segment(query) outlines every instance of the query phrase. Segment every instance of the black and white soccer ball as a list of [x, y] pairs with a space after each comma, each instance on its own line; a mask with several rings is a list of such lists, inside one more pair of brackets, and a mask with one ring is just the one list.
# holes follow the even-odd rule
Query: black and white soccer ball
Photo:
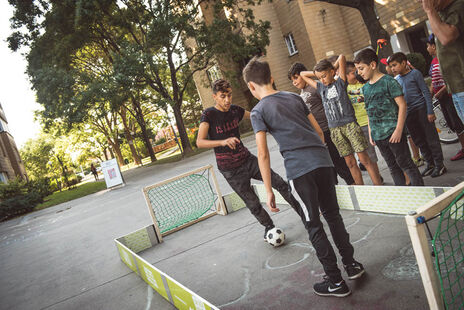
[[279, 246], [283, 244], [285, 240], [285, 235], [282, 229], [278, 228], [271, 228], [267, 233], [266, 238], [268, 243], [275, 247]]

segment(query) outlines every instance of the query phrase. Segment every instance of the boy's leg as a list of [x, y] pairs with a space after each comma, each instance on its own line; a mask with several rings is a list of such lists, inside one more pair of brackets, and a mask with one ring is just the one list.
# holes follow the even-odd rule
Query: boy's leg
[[351, 154], [344, 157], [344, 158], [349, 169], [352, 175], [355, 182], [355, 185], [364, 185], [364, 184], [361, 171], [358, 165], [357, 164], [356, 159], [354, 156], [354, 154]]
[[[343, 280], [339, 269], [337, 265], [337, 259], [334, 251], [323, 228], [319, 213], [319, 184], [315, 172], [312, 171], [301, 176], [294, 180], [289, 181], [293, 196], [295, 196], [299, 203], [299, 208], [298, 212], [309, 235], [309, 239], [316, 251], [316, 255], [321, 263], [326, 274], [332, 282], [337, 283]], [[330, 173], [330, 177], [333, 177], [332, 173]]]
[[452, 94], [452, 96], [456, 111], [462, 122], [464, 123], [464, 92], [459, 92], [461, 93], [456, 93]]
[[341, 216], [336, 194], [334, 181], [327, 168], [323, 167], [315, 170], [314, 173], [317, 180], [318, 186], [319, 207], [322, 214], [327, 222], [331, 232], [334, 242], [337, 247], [342, 258], [343, 265], [353, 264], [354, 260], [353, 256], [354, 254], [354, 249], [349, 240], [349, 235], [347, 232]]
[[435, 167], [442, 167], [444, 159], [442, 150], [441, 145], [436, 127], [434, 123], [429, 122], [427, 116], [427, 112], [425, 108], [421, 108], [419, 111], [419, 115], [421, 122], [422, 129], [425, 135], [427, 145], [431, 152]]
[[451, 160], [452, 161], [458, 160], [464, 158], [464, 125], [457, 114], [455, 107], [452, 100], [452, 97], [448, 95], [443, 95], [439, 101], [443, 115], [449, 128], [457, 134], [461, 147], [457, 154], [452, 157]]
[[404, 175], [402, 170], [398, 164], [395, 155], [390, 148], [389, 143], [389, 138], [382, 140], [375, 141], [375, 142], [388, 166], [395, 185], [398, 186], [403, 186], [406, 184]]
[[382, 181], [380, 175], [380, 174], [377, 163], [372, 162], [366, 151], [364, 151], [357, 154], [361, 162], [365, 166], [368, 173], [374, 185], [382, 185]]
[[417, 109], [410, 112], [409, 111], [406, 120], [406, 125], [409, 132], [414, 142], [419, 148], [423, 156], [426, 163], [426, 167], [423, 171], [424, 176], [430, 175], [433, 170], [434, 165], [434, 161], [432, 156], [432, 152], [427, 143], [426, 133], [425, 133], [422, 115], [420, 112], [421, 109]]
[[411, 186], [423, 186], [424, 182], [422, 176], [419, 171], [419, 170], [413, 161], [410, 154], [408, 145], [406, 141], [406, 136], [405, 138], [404, 134], [399, 143], [389, 143], [389, 147], [394, 155], [399, 166], [409, 177], [411, 182]]
[[340, 155], [344, 157], [347, 166], [353, 178], [356, 185], [364, 185], [361, 172], [354, 156], [354, 150], [352, 145], [349, 139], [346, 135], [347, 129], [349, 130], [351, 128], [347, 128], [347, 124], [339, 127], [331, 128], [330, 130], [331, 138], [338, 151]]
[[352, 185], [355, 183], [350, 171], [347, 166], [344, 158], [340, 156], [340, 155], [330, 136], [330, 132], [325, 130], [324, 135], [325, 141], [336, 172], [346, 183], [348, 185]]
[[245, 203], [247, 207], [257, 220], [262, 225], [266, 228], [273, 227], [274, 225], [272, 220], [269, 215], [263, 207], [260, 202], [258, 197], [251, 186], [250, 180], [251, 180], [247, 166], [245, 163], [244, 165], [234, 170], [230, 171], [221, 171], [221, 172], [229, 184], [232, 188], [239, 196]]
[[[273, 188], [277, 190], [288, 203], [296, 210], [298, 203], [295, 198], [291, 195], [288, 184], [283, 179], [280, 175], [276, 173], [271, 169], [271, 184]], [[255, 156], [251, 154], [248, 163], [248, 169], [252, 178], [262, 181], [262, 177], [259, 168], [258, 160]]]

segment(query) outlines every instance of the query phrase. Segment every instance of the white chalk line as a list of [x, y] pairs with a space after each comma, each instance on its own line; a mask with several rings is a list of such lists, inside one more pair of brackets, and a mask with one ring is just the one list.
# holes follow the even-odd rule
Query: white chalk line
[[154, 294], [153, 295], [153, 290], [151, 286], [149, 285], [147, 285], [147, 301], [146, 308], [144, 309], [148, 310], [150, 309]]
[[250, 276], [248, 268], [243, 268], [245, 272], [244, 287], [244, 291], [242, 295], [238, 298], [225, 304], [220, 305], [218, 308], [220, 308], [228, 306], [236, 303], [241, 301], [242, 300], [247, 296], [250, 291]]

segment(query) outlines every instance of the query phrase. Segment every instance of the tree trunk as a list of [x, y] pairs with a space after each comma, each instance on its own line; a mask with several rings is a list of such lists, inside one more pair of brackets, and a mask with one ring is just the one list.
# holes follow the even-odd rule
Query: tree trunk
[[181, 110], [180, 111], [181, 103], [177, 103], [172, 106], [172, 108], [175, 116], [177, 129], [178, 131], [181, 142], [183, 155], [184, 154], [188, 154], [193, 152], [193, 150], [190, 144], [183, 120]]
[[157, 161], [154, 151], [147, 132], [146, 124], [143, 113], [142, 109], [139, 102], [134, 98], [132, 96], [132, 106], [135, 112], [136, 120], [140, 127], [143, 139], [143, 141], [148, 152], [150, 157], [151, 162], [153, 162]]
[[[361, 4], [357, 9], [360, 11], [361, 15], [366, 26], [370, 37], [372, 47], [377, 51], [377, 40], [382, 39], [386, 39], [388, 43], [383, 48], [379, 48], [379, 59], [386, 58], [393, 54], [392, 46], [390, 40], [390, 36], [386, 30], [382, 27], [379, 20], [376, 15], [375, 6], [375, 2], [372, 0], [364, 0]], [[384, 69], [384, 65], [382, 63], [380, 68]]]
[[132, 136], [131, 132], [127, 124], [127, 117], [126, 108], [123, 106], [121, 106], [120, 113], [121, 119], [123, 124], [125, 137], [128, 142], [130, 149], [134, 162], [137, 166], [141, 164], [141, 160], [138, 154], [134, 144], [134, 140]]
[[121, 166], [124, 165], [124, 162], [122, 154], [119, 143], [117, 140], [117, 137], [116, 137], [114, 142], [110, 139], [108, 139], [108, 143], [111, 145], [112, 153], [113, 157], [115, 154], [118, 163], [120, 167]]

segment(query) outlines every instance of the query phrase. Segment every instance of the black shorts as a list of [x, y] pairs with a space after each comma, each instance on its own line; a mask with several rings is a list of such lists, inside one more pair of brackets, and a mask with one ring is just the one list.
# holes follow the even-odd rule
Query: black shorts
[[450, 129], [459, 135], [459, 134], [464, 133], [464, 125], [459, 117], [457, 113], [451, 96], [450, 96], [446, 94], [439, 99], [439, 103], [441, 107], [442, 112], [447, 123]]

